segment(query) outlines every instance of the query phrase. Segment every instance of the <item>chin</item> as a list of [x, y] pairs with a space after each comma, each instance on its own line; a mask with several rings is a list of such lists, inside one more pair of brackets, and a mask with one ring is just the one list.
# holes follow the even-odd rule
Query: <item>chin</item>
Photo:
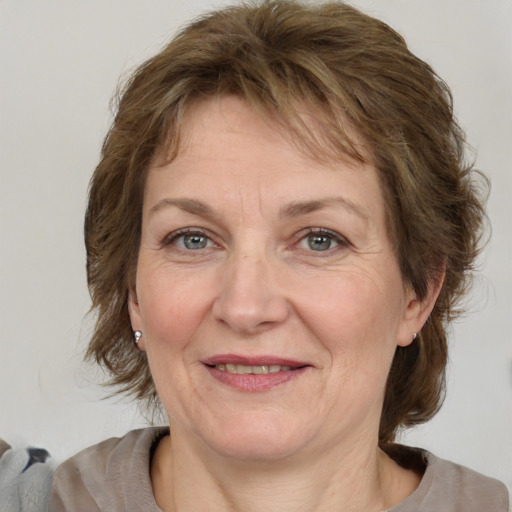
[[233, 459], [251, 459], [255, 461], [261, 461], [278, 460], [286, 458], [301, 451], [308, 443], [308, 433], [300, 423], [282, 419], [275, 421], [266, 421], [261, 416], [255, 419], [253, 413], [248, 417], [231, 422], [224, 422], [206, 431], [199, 432], [203, 442], [219, 455]]

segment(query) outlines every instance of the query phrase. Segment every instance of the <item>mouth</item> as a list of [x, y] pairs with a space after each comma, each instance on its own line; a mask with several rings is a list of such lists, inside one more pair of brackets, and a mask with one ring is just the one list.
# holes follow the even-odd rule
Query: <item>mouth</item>
[[290, 366], [285, 366], [273, 364], [274, 365], [253, 365], [229, 364], [225, 364], [221, 363], [214, 366], [217, 370], [222, 371], [233, 374], [250, 374], [259, 375], [273, 373], [277, 373], [283, 371], [292, 371], [297, 369]]
[[306, 363], [272, 356], [248, 357], [229, 354], [215, 356], [202, 361], [211, 376], [218, 381], [231, 387], [243, 391], [265, 391], [289, 381], [304, 373], [311, 365]]

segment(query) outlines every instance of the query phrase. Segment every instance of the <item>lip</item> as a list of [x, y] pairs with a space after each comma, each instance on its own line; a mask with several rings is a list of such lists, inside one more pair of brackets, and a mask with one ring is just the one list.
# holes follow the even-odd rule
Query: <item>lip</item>
[[[259, 392], [268, 391], [298, 378], [308, 371], [312, 366], [307, 363], [270, 355], [252, 356], [244, 356], [232, 354], [220, 354], [201, 361], [211, 377], [221, 383], [239, 391], [250, 392]], [[250, 366], [267, 366], [274, 365], [287, 366], [292, 368], [291, 370], [265, 374], [238, 374], [230, 373], [214, 368], [218, 364], [236, 364]]]
[[273, 365], [288, 366], [292, 368], [300, 368], [308, 366], [312, 366], [309, 363], [280, 357], [271, 355], [249, 356], [245, 356], [233, 354], [219, 354], [201, 361], [204, 364], [208, 366], [214, 366], [218, 364], [236, 364], [250, 366], [264, 366]]

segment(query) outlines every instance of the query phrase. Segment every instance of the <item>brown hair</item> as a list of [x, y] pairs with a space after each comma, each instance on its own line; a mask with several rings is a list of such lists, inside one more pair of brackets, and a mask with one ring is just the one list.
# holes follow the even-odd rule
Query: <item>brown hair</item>
[[[105, 367], [111, 378], [110, 383], [147, 400], [157, 399], [146, 357], [133, 348], [127, 302], [129, 290], [133, 288], [141, 226], [142, 198], [146, 172], [155, 152], [164, 147], [172, 158], [179, 149], [180, 131], [185, 110], [200, 97], [235, 94], [279, 120], [304, 150], [318, 158], [354, 158], [370, 161], [377, 167], [387, 205], [388, 226], [404, 280], [421, 299], [426, 296], [428, 284], [438, 279], [441, 271], [446, 270], [443, 286], [433, 311], [417, 339], [410, 346], [397, 348], [388, 381], [378, 440], [383, 447], [394, 439], [397, 429], [427, 421], [437, 412], [443, 398], [447, 357], [447, 324], [458, 312], [459, 299], [466, 293], [472, 264], [477, 254], [484, 212], [470, 167], [464, 160], [464, 137], [453, 117], [451, 91], [432, 69], [409, 51], [402, 37], [382, 22], [340, 2], [307, 5], [294, 1], [272, 1], [234, 6], [210, 13], [187, 26], [157, 55], [138, 68], [121, 93], [114, 122], [104, 142], [101, 159], [92, 179], [85, 225], [88, 282], [97, 323], [86, 355]], [[303, 111], [314, 112], [316, 129], [311, 130]], [[363, 152], [348, 131], [363, 141]]]

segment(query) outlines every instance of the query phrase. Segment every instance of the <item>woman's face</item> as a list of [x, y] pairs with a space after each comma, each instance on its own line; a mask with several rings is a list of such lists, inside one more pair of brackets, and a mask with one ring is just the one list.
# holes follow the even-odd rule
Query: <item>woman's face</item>
[[280, 133], [276, 123], [262, 117], [237, 98], [230, 97], [199, 102], [187, 113], [182, 149], [174, 161], [150, 168], [145, 189], [142, 230], [135, 289], [129, 304], [133, 329], [142, 330], [141, 349], [146, 350], [155, 385], [169, 417], [173, 434], [230, 457], [276, 458], [330, 448], [335, 442], [354, 446], [354, 441], [376, 441], [387, 375], [397, 345], [408, 345], [421, 323], [421, 305], [404, 285], [386, 229], [383, 199], [374, 167], [340, 162], [326, 166], [309, 159]]

